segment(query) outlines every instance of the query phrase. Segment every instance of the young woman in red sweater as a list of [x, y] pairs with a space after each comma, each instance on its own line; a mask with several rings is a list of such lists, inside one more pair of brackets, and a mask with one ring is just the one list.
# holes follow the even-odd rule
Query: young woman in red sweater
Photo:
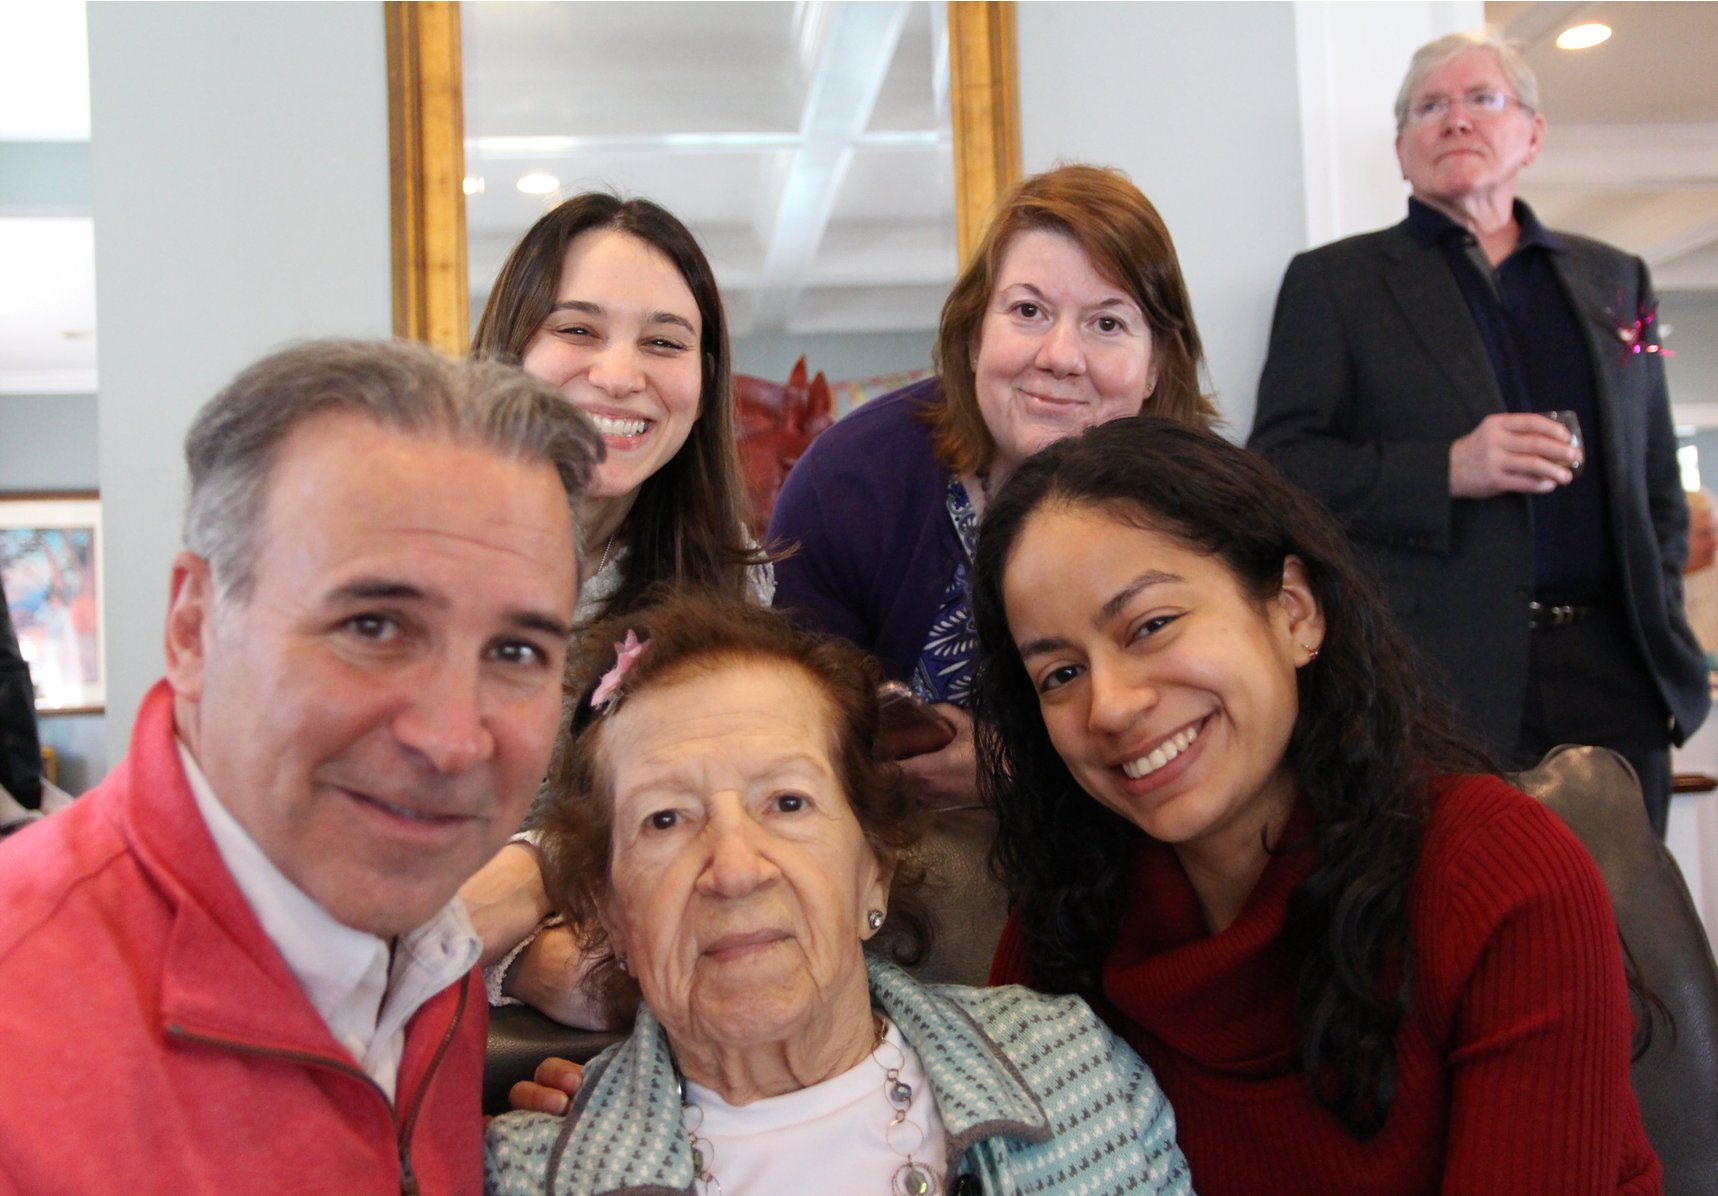
[[1584, 849], [1553, 815], [1502, 781], [1455, 733], [1335, 520], [1258, 458], [1218, 438], [1158, 418], [1135, 418], [1097, 427], [1027, 460], [992, 500], [975, 556], [973, 603], [980, 639], [980, 780], [1001, 819], [997, 855], [1016, 902], [991, 978], [1083, 995], [1147, 1060], [1176, 1110], [1179, 1140], [1202, 1196], [1658, 1193], [1661, 1179], [1628, 1082], [1632, 1020], [1621, 950], [1605, 888]]

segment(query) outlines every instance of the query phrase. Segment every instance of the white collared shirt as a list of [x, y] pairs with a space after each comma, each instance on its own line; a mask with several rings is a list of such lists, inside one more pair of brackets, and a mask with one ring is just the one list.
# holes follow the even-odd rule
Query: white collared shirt
[[469, 971], [481, 954], [481, 941], [473, 929], [462, 900], [456, 896], [430, 921], [395, 940], [393, 952], [383, 938], [344, 925], [290, 880], [273, 863], [216, 796], [184, 742], [176, 741], [191, 790], [222, 859], [262, 926], [334, 1036], [392, 1101], [409, 1020], [428, 1000]]

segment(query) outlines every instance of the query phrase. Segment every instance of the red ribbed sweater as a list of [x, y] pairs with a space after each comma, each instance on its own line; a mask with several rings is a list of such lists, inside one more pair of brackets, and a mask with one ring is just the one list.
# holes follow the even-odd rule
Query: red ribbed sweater
[[[1657, 1195], [1662, 1183], [1629, 1083], [1630, 1013], [1619, 944], [1607, 892], [1586, 850], [1553, 814], [1494, 777], [1458, 777], [1438, 782], [1409, 903], [1417, 973], [1411, 1009], [1396, 1038], [1399, 1089], [1384, 1130], [1368, 1143], [1357, 1142], [1314, 1101], [1294, 1062], [1297, 958], [1279, 939], [1289, 894], [1310, 869], [1310, 850], [1273, 858], [1236, 922], [1215, 936], [1206, 933], [1196, 897], [1170, 848], [1148, 840], [1142, 850], [1131, 911], [1103, 972], [1103, 993], [1088, 996], [1096, 1010], [1147, 1060], [1175, 1111], [1178, 1138], [1200, 1196], [1397, 1196], [1401, 1194], [1506, 1193], [1510, 1196]], [[1018, 926], [1010, 921], [993, 964], [992, 983], [1029, 982]]]

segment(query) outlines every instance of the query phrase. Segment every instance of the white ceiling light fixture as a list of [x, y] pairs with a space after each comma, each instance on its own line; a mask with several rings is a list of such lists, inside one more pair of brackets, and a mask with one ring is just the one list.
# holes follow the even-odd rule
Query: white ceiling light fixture
[[542, 195], [549, 194], [559, 189], [560, 183], [558, 179], [553, 176], [543, 173], [533, 173], [524, 176], [518, 180], [517, 187], [521, 192], [533, 195]]
[[481, 177], [466, 176], [463, 181], [463, 190], [466, 196], [485, 192], [485, 179]]
[[1598, 23], [1591, 23], [1571, 27], [1558, 36], [1555, 43], [1558, 47], [1569, 50], [1589, 48], [1605, 41], [1612, 35], [1611, 27]]

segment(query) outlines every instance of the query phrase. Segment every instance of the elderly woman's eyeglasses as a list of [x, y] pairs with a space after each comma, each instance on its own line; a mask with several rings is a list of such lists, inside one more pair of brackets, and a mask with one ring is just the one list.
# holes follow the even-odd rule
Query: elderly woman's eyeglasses
[[1498, 92], [1476, 90], [1459, 97], [1440, 96], [1423, 99], [1409, 108], [1409, 121], [1415, 124], [1424, 124], [1443, 119], [1455, 107], [1460, 106], [1472, 117], [1482, 119], [1493, 118], [1503, 113], [1511, 105], [1519, 106], [1525, 114], [1534, 110], [1515, 97]]

